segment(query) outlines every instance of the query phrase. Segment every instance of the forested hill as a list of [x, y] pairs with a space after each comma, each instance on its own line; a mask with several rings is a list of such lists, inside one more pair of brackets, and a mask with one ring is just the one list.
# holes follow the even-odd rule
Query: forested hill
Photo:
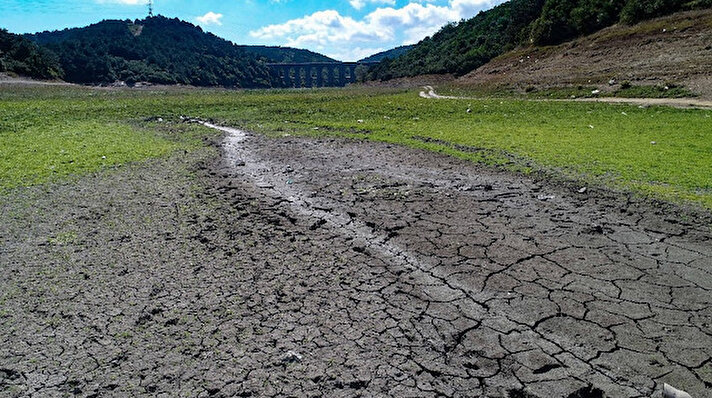
[[10, 72], [16, 74], [39, 79], [56, 79], [61, 78], [63, 74], [58, 61], [54, 55], [31, 41], [21, 36], [10, 33], [0, 28], [0, 72]]
[[379, 62], [387, 58], [393, 59], [398, 57], [406, 53], [416, 46], [414, 45], [405, 45], [371, 55], [371, 56], [362, 59], [358, 62], [370, 63], [371, 62]]
[[425, 39], [405, 54], [393, 60], [387, 59], [370, 70], [370, 79], [388, 80], [392, 78], [431, 74], [452, 73], [458, 75], [463, 75], [485, 64], [495, 57], [522, 45], [546, 45], [557, 44], [591, 33], [620, 22], [630, 24], [684, 10], [712, 7], [712, 0], [511, 0], [490, 10], [483, 12], [468, 20], [447, 25], [431, 37]]
[[147, 81], [154, 83], [257, 88], [271, 86], [271, 78], [265, 62], [298, 62], [321, 61], [328, 58], [312, 52], [287, 48], [239, 46], [206, 32], [199, 27], [184, 21], [158, 16], [140, 20], [107, 20], [83, 28], [67, 29], [60, 31], [38, 33], [27, 37], [58, 55], [65, 81], [77, 83], [109, 83], [122, 80], [128, 83]]
[[108, 83], [120, 80], [128, 83], [143, 81], [164, 84], [187, 84], [201, 86], [270, 87], [270, 78], [267, 68], [257, 60], [257, 56], [248, 53], [226, 40], [205, 32], [199, 27], [183, 21], [158, 16], [136, 21], [108, 20], [85, 27], [52, 32], [42, 32], [29, 37], [58, 55], [66, 81], [77, 83]]

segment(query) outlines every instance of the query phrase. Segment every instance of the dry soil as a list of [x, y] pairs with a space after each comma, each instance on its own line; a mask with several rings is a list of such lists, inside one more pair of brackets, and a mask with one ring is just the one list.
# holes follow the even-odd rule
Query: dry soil
[[84, 176], [77, 180], [13, 190], [0, 199], [0, 396], [76, 396], [511, 397], [659, 397], [663, 381], [703, 398], [712, 388], [712, 237], [709, 215], [633, 198], [624, 194], [548, 183], [432, 153], [379, 143], [340, 139], [270, 138], [233, 131], [216, 148]]

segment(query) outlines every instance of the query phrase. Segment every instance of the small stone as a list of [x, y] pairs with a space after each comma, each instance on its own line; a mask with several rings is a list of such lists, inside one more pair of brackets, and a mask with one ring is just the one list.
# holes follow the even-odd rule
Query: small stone
[[597, 224], [592, 224], [591, 227], [590, 231], [591, 233], [602, 234], [604, 233], [604, 230], [602, 226]]
[[677, 389], [667, 384], [664, 384], [663, 389], [663, 398], [692, 398], [687, 392], [680, 390]]
[[290, 350], [286, 354], [283, 359], [283, 362], [290, 363], [301, 362], [303, 358], [304, 357], [300, 354], [294, 351]]
[[587, 187], [582, 187], [582, 188], [578, 190], [578, 193], [582, 194], [587, 192]]

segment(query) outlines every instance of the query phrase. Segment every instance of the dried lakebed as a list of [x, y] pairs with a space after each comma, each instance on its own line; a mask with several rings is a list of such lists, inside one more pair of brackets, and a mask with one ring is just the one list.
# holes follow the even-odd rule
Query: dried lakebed
[[15, 190], [2, 198], [0, 232], [0, 396], [174, 396], [615, 397], [658, 397], [665, 382], [704, 398], [712, 388], [712, 240], [708, 219], [686, 218], [687, 213], [668, 206], [655, 207], [619, 194], [557, 186], [433, 153], [373, 142], [293, 138], [271, 139], [229, 129], [219, 151], [205, 150], [85, 177], [80, 180]]

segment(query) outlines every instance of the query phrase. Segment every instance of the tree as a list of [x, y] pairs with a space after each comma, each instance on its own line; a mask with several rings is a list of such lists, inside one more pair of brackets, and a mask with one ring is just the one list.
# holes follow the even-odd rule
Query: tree
[[41, 79], [57, 79], [63, 77], [63, 72], [55, 55], [49, 51], [40, 47], [24, 37], [10, 33], [6, 30], [0, 29], [0, 71], [6, 72], [10, 72], [29, 77]]

